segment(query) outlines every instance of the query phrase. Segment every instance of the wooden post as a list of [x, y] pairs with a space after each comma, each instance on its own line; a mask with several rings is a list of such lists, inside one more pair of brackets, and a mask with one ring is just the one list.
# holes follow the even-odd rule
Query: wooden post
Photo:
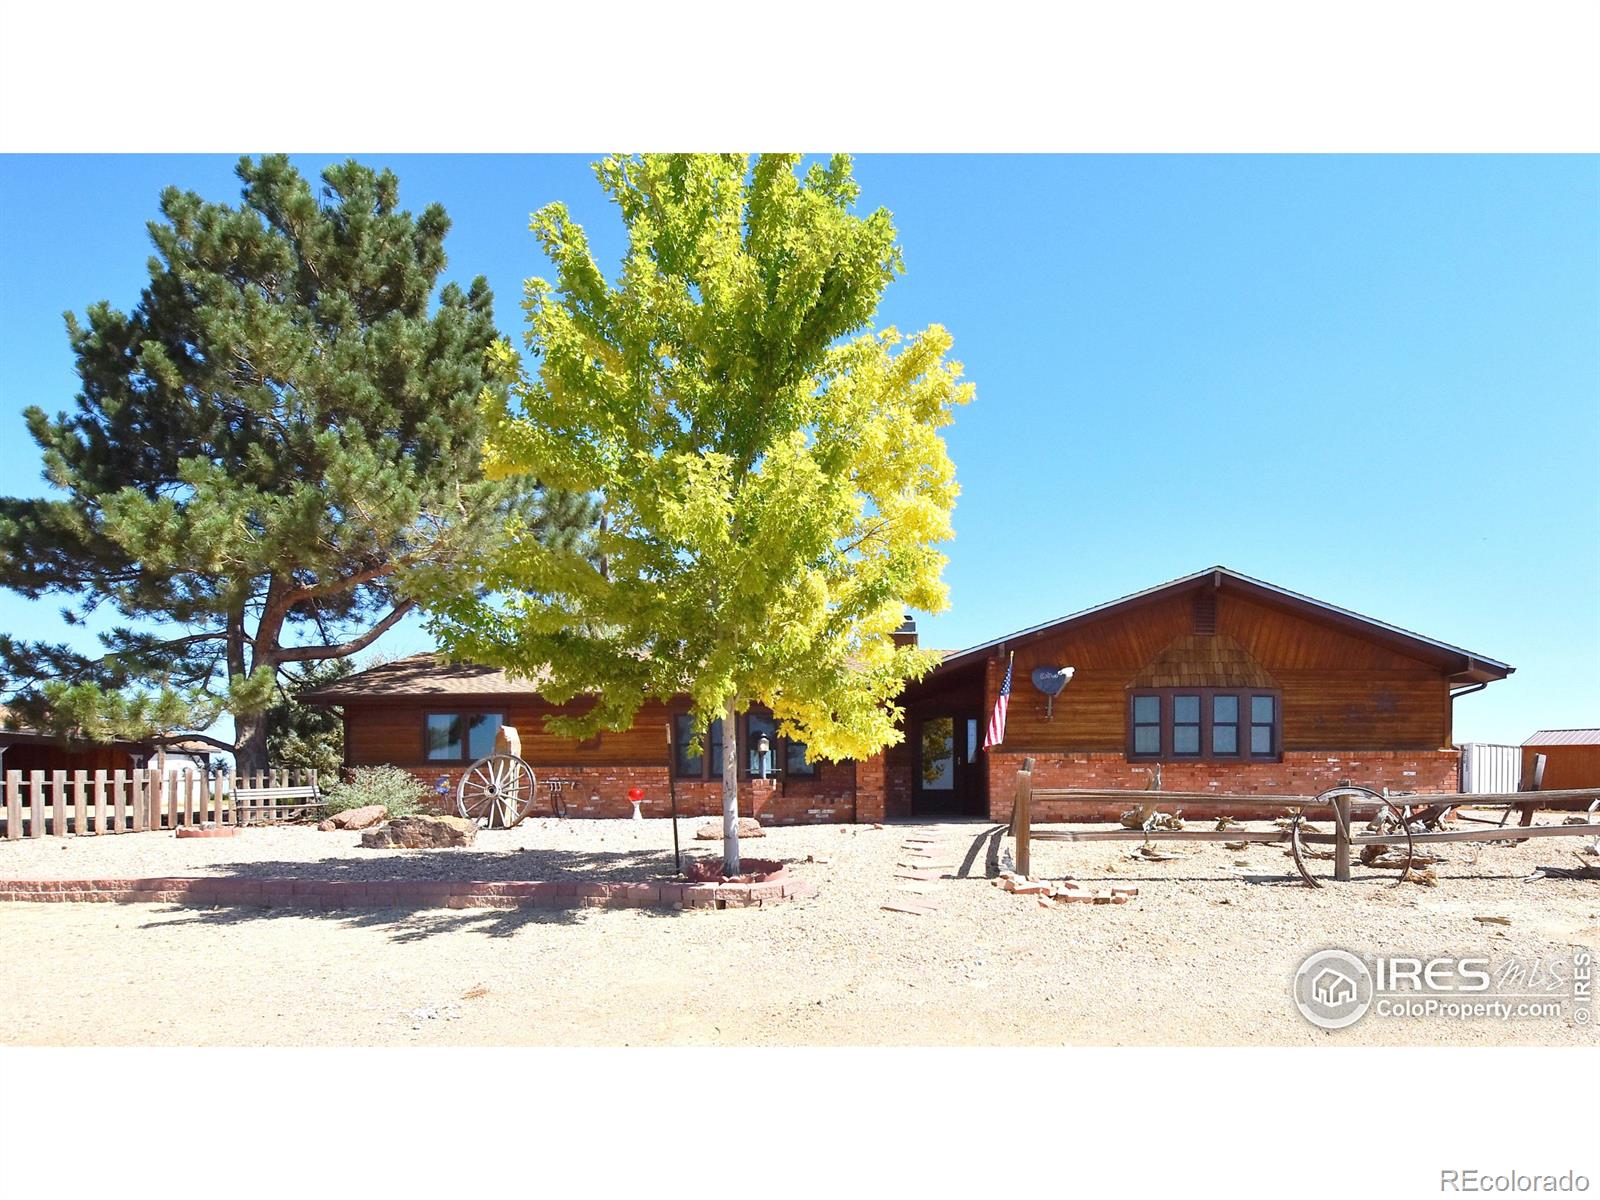
[[1026, 877], [1031, 874], [1031, 777], [1034, 761], [1032, 757], [1025, 757], [1018, 773], [1015, 819], [1016, 870], [1019, 875]]
[[53, 836], [61, 837], [66, 835], [66, 812], [67, 773], [63, 768], [52, 772], [52, 813], [51, 832]]
[[88, 815], [88, 772], [80, 768], [73, 773], [74, 809], [72, 831], [75, 836], [83, 836], [87, 833]]
[[128, 819], [127, 776], [123, 770], [115, 770], [112, 776], [113, 821], [110, 827], [111, 832], [119, 834], [124, 831]]
[[1336, 881], [1350, 881], [1351, 847], [1349, 836], [1349, 827], [1351, 808], [1351, 801], [1348, 794], [1339, 794], [1334, 797], [1333, 802], [1335, 821], [1335, 844], [1334, 877]]
[[213, 815], [210, 819], [219, 827], [224, 823], [223, 814], [223, 802], [224, 792], [222, 771], [209, 772], [208, 784], [211, 795]]
[[31, 838], [43, 837], [45, 822], [45, 774], [43, 770], [34, 769], [29, 773], [29, 805], [30, 809], [29, 834]]
[[5, 796], [7, 827], [6, 832], [7, 840], [19, 840], [22, 836], [21, 798], [22, 778], [20, 770], [10, 770], [5, 772]]
[[97, 836], [106, 833], [107, 817], [106, 788], [107, 773], [105, 769], [95, 769], [93, 777], [94, 801], [94, 829]]

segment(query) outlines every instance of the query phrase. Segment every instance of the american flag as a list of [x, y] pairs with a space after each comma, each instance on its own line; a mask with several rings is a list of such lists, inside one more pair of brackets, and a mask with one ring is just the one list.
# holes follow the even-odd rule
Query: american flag
[[998, 694], [996, 702], [987, 731], [984, 744], [984, 750], [1003, 743], [1009, 701], [1012, 685], [1012, 677], [1014, 658], [1014, 654], [1008, 661], [1006, 673]]

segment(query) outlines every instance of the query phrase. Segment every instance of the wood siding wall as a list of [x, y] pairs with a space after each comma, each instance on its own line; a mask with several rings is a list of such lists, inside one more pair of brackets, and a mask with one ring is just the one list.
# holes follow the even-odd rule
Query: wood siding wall
[[1536, 754], [1546, 755], [1546, 765], [1542, 783], [1543, 790], [1594, 787], [1600, 787], [1600, 745], [1561, 744], [1557, 745], [1530, 745], [1522, 748], [1524, 786], [1531, 786]]
[[[26, 772], [37, 770], [133, 770], [136, 762], [132, 753], [117, 746], [98, 745], [81, 748], [69, 748], [56, 742], [13, 742], [6, 747], [2, 761], [6, 770], [14, 769]], [[154, 754], [143, 756], [153, 761]]]
[[424, 721], [427, 713], [494, 712], [504, 713], [504, 723], [518, 729], [524, 758], [534, 766], [656, 766], [667, 762], [666, 724], [671, 718], [665, 704], [647, 704], [632, 727], [618, 732], [606, 731], [587, 741], [579, 742], [549, 733], [545, 726], [546, 719], [561, 712], [559, 707], [536, 698], [509, 696], [497, 698], [443, 696], [438, 698], [377, 702], [345, 703], [346, 765], [393, 764], [406, 767], [447, 767], [450, 763], [429, 762], [424, 755]]
[[[1277, 682], [1283, 696], [1283, 750], [1288, 751], [1349, 750], [1437, 750], [1450, 744], [1450, 700], [1447, 680], [1440, 668], [1336, 628], [1225, 591], [1217, 597], [1216, 631], [1238, 643]], [[1193, 633], [1194, 596], [1183, 593], [1016, 647], [1015, 673], [1005, 749], [1024, 752], [1124, 752], [1128, 690], [1138, 672], [1176, 641]], [[1035, 666], [1075, 666], [1075, 676], [1055, 702], [1053, 719], [1046, 721], [1046, 698], [1032, 686], [1030, 675]], [[985, 713], [992, 706], [1004, 659], [986, 684]]]

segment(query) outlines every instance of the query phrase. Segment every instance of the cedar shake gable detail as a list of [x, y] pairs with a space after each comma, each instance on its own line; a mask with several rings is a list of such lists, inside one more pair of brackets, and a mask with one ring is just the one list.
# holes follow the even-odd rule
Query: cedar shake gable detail
[[1223, 635], [1192, 634], [1175, 640], [1133, 677], [1128, 689], [1191, 688], [1278, 690], [1279, 684], [1236, 640]]

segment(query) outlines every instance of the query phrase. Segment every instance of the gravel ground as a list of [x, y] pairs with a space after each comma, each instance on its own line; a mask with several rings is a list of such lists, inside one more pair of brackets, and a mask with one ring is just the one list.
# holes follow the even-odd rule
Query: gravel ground
[[[1289, 1002], [1289, 979], [1306, 952], [1337, 944], [1361, 954], [1483, 954], [1495, 961], [1570, 958], [1576, 945], [1600, 951], [1600, 879], [1578, 877], [1572, 841], [1554, 839], [1501, 848], [1446, 847], [1437, 888], [1386, 886], [1389, 877], [1357, 870], [1355, 882], [1314, 892], [1299, 885], [1283, 848], [1157, 843], [1171, 861], [1135, 861], [1130, 843], [1034, 843], [1035, 875], [1136, 884], [1141, 895], [1126, 906], [1041, 906], [1031, 897], [1007, 895], [985, 881], [1000, 843], [987, 823], [782, 827], [747, 845], [748, 855], [784, 859], [822, 888], [819, 898], [765, 910], [693, 911], [396, 910], [319, 912], [112, 905], [0, 905], [0, 959], [8, 1014], [0, 1041], [21, 1044], [491, 1045], [496, 1044], [1472, 1044], [1600, 1045], [1594, 1030], [1558, 1020], [1367, 1019], [1333, 1034], [1310, 1027]], [[669, 822], [545, 821], [482, 835], [473, 849], [421, 852], [359, 850], [359, 834], [256, 828], [233, 840], [140, 835], [0, 844], [0, 877], [55, 877], [217, 874], [343, 878], [642, 878], [671, 869]], [[894, 878], [909, 838], [932, 838], [935, 860], [961, 877], [917, 883]], [[883, 911], [882, 904], [910, 896], [935, 907], [925, 916]], [[686, 848], [713, 853], [690, 836], [700, 821], [682, 822]], [[1520, 880], [1542, 866], [1552, 874], [1529, 884]]]

